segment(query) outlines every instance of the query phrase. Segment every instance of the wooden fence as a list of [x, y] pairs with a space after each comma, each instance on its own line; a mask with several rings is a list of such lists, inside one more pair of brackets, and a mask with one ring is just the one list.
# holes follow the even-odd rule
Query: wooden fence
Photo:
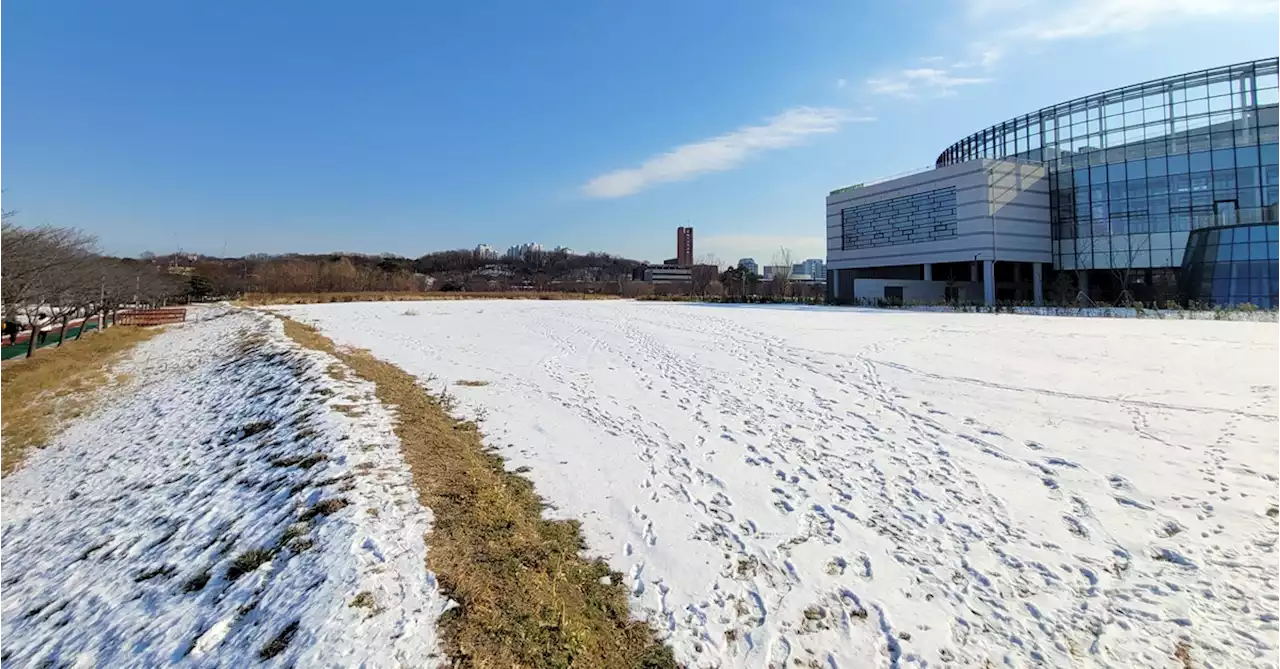
[[116, 316], [116, 325], [152, 326], [183, 322], [186, 318], [186, 308], [160, 308], [147, 310], [119, 312]]

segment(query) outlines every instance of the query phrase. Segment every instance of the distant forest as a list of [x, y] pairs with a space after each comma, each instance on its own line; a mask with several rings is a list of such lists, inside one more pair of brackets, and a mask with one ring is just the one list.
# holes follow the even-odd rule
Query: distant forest
[[603, 253], [573, 254], [560, 251], [532, 252], [520, 257], [485, 257], [467, 249], [432, 253], [413, 259], [390, 255], [338, 254], [316, 255], [253, 255], [240, 258], [218, 258], [181, 254], [165, 256], [144, 255], [143, 259], [189, 277], [192, 298], [238, 295], [251, 292], [276, 293], [349, 292], [554, 290], [622, 294], [624, 285], [644, 263]]

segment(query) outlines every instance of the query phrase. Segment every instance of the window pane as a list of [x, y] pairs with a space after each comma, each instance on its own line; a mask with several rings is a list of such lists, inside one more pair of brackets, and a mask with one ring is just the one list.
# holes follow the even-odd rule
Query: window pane
[[1261, 145], [1259, 148], [1260, 152], [1260, 160], [1263, 165], [1276, 165], [1280, 160], [1280, 147], [1274, 143]]
[[1261, 206], [1261, 195], [1258, 187], [1247, 187], [1239, 186], [1237, 189], [1237, 198], [1238, 204], [1241, 209], [1255, 209]]
[[1256, 186], [1260, 185], [1259, 169], [1255, 167], [1237, 168], [1237, 182], [1241, 187], [1248, 186]]
[[1187, 156], [1183, 155], [1172, 155], [1168, 157], [1168, 172], [1171, 174], [1186, 174], [1189, 170], [1189, 164]]
[[[1212, 168], [1216, 170], [1226, 168], [1233, 168], [1235, 165], [1235, 153], [1233, 149], [1220, 149], [1212, 152]], [[1194, 165], [1194, 154], [1192, 158]]]
[[1162, 157], [1149, 157], [1146, 162], [1146, 167], [1148, 175], [1155, 176], [1162, 176], [1167, 174], [1166, 162], [1166, 158]]
[[1260, 105], [1273, 105], [1280, 101], [1280, 96], [1277, 95], [1277, 90], [1273, 88], [1271, 89], [1262, 89], [1257, 92], [1257, 103]]
[[1236, 154], [1235, 159], [1237, 166], [1244, 167], [1254, 166], [1259, 164], [1258, 160], [1258, 147], [1254, 146], [1248, 146], [1235, 149]]
[[1191, 172], [1200, 172], [1209, 170], [1212, 166], [1210, 153], [1206, 151], [1191, 153], [1189, 156], [1189, 166]]
[[1132, 179], [1127, 182], [1126, 190], [1128, 197], [1133, 198], [1138, 197], [1145, 198], [1147, 194], [1146, 183], [1146, 179]]

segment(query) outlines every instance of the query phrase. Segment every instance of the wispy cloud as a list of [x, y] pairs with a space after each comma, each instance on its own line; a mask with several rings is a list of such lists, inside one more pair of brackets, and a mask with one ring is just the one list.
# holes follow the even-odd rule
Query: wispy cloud
[[955, 76], [945, 69], [935, 68], [915, 68], [903, 70], [889, 75], [869, 79], [865, 82], [872, 93], [894, 95], [903, 97], [940, 96], [953, 95], [958, 87], [984, 83], [991, 80], [985, 77]]
[[[868, 79], [866, 84], [870, 92], [912, 98], [949, 96], [961, 87], [990, 81], [993, 72], [1009, 54], [1015, 55], [1045, 42], [1141, 32], [1166, 26], [1199, 21], [1242, 19], [1275, 14], [1280, 8], [1274, 0], [965, 0], [963, 21], [969, 25], [966, 31], [982, 38], [964, 46], [964, 55], [944, 66], [935, 55], [916, 59], [929, 65]], [[975, 31], [977, 26], [987, 26], [984, 32]]]
[[[1239, 18], [1277, 13], [1278, 5], [1272, 0], [1076, 0], [1072, 2], [1052, 2], [1037, 0], [1031, 8], [1017, 14], [1030, 18], [1017, 22], [1006, 32], [1010, 37], [1042, 41], [1075, 38], [1085, 38], [1124, 33], [1139, 32], [1158, 26], [1192, 21]], [[994, 0], [973, 0], [987, 10]], [[1025, 4], [1026, 0], [1015, 0]]]
[[637, 167], [617, 170], [594, 177], [581, 188], [585, 195], [596, 198], [616, 198], [632, 195], [656, 184], [686, 180], [704, 173], [733, 169], [758, 153], [798, 145], [811, 135], [835, 132], [846, 123], [875, 120], [869, 117], [854, 116], [842, 109], [798, 107], [783, 112], [760, 125], [744, 127], [719, 136], [683, 145], [650, 158]]

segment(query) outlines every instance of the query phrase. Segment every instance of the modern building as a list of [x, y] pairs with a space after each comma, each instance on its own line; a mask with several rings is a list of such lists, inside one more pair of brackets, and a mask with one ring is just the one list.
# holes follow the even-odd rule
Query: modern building
[[496, 259], [498, 255], [497, 251], [487, 244], [481, 244], [474, 248], [474, 257], [481, 259]]
[[1277, 307], [1278, 160], [1277, 77], [1280, 59], [1271, 58], [1161, 79], [1076, 99], [1001, 123], [964, 138], [942, 152], [933, 166], [907, 175], [832, 191], [827, 198], [828, 296], [837, 301], [850, 298], [1000, 300], [1043, 299], [1045, 286], [1104, 301], [1177, 299], [1222, 304], [1249, 302], [1262, 307]]
[[789, 278], [793, 268], [785, 265], [767, 265], [763, 267], [762, 281], [770, 281], [783, 276]]
[[793, 265], [792, 275], [801, 275], [819, 279], [825, 277], [825, 262], [821, 259], [808, 259]]
[[759, 267], [756, 261], [752, 258], [741, 258], [738, 262], [738, 267], [742, 267], [753, 274], [759, 274]]
[[670, 265], [650, 266], [643, 268], [642, 280], [648, 282], [656, 284], [683, 284], [692, 282], [692, 269], [688, 267], [681, 267]]
[[677, 251], [676, 264], [683, 267], [687, 267], [693, 265], [693, 228], [681, 226], [677, 230]]

